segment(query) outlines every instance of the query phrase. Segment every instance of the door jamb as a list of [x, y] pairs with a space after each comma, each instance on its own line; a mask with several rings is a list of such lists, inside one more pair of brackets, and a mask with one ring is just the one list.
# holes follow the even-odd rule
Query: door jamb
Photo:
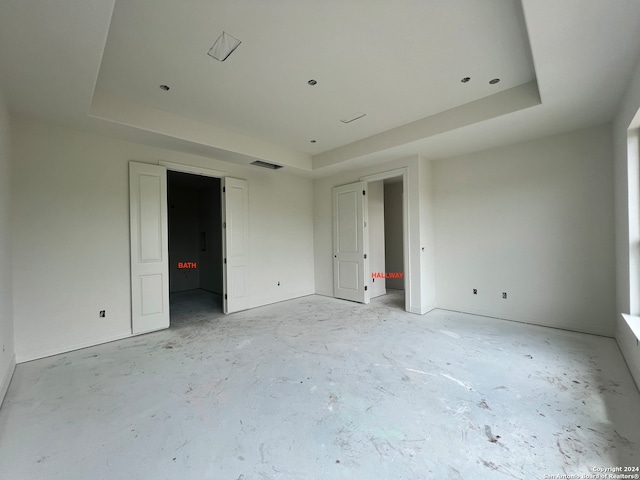
[[[228, 175], [228, 173], [211, 169], [185, 164], [183, 164], [159, 160], [159, 165], [166, 167], [166, 171], [172, 171], [197, 175], [209, 177], [222, 179]], [[226, 268], [223, 268], [223, 286], [227, 286]], [[223, 288], [223, 305], [224, 302], [225, 288]], [[166, 252], [168, 259], [168, 252]], [[224, 234], [224, 228], [223, 230], [223, 236]]]
[[189, 173], [198, 175], [211, 177], [222, 178], [228, 176], [228, 173], [221, 171], [214, 170], [190, 165], [171, 162], [160, 160], [159, 165], [166, 167], [167, 171], [173, 171], [185, 173]]
[[403, 211], [402, 217], [403, 221], [403, 254], [404, 276], [405, 298], [405, 311], [410, 312], [411, 298], [411, 283], [412, 279], [411, 264], [409, 260], [409, 240], [410, 226], [408, 221], [409, 215], [409, 196], [408, 173], [407, 167], [401, 168], [366, 176], [361, 177], [359, 181], [369, 182], [373, 182], [401, 176], [403, 187], [403, 199], [402, 203]]

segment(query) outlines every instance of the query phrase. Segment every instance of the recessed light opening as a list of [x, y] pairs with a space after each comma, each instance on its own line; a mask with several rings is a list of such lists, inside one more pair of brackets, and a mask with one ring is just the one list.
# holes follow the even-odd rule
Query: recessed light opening
[[462, 84], [463, 83], [466, 83], [470, 81], [471, 78], [469, 77], [465, 77], [461, 79]]
[[491, 80], [490, 79], [489, 84], [493, 85], [499, 83], [500, 81], [500, 79], [499, 78], [495, 78]]
[[316, 140], [310, 140], [310, 143], [316, 143]]
[[161, 85], [160, 84], [159, 88], [164, 91], [169, 91], [170, 89], [171, 88], [167, 85], [163, 85], [165, 84]]
[[317, 83], [318, 82], [314, 79], [310, 79], [307, 83], [311, 86], [315, 86]]

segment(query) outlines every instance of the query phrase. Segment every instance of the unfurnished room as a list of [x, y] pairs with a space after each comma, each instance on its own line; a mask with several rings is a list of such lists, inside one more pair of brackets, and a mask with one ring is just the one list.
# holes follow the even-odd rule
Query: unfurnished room
[[175, 0], [0, 0], [0, 480], [172, 479], [199, 480], [640, 478], [640, 1], [636, 0], [328, 0], [216, 0], [179, 2]]

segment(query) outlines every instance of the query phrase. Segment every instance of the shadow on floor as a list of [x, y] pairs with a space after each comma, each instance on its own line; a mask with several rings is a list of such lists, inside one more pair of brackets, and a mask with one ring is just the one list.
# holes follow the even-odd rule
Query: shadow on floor
[[199, 289], [170, 293], [170, 328], [179, 328], [196, 323], [216, 319], [224, 315], [222, 309], [222, 295]]

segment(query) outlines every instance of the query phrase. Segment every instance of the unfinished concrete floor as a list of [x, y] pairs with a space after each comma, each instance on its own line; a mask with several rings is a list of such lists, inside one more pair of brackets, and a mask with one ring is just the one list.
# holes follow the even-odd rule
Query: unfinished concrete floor
[[545, 475], [589, 474], [594, 467], [640, 466], [640, 396], [616, 345], [612, 339], [444, 311], [419, 316], [402, 312], [402, 292], [378, 298], [366, 306], [315, 295], [227, 316], [206, 313], [207, 309], [177, 301], [173, 303], [174, 325], [171, 329], [19, 365], [0, 413], [0, 476], [3, 480], [146, 479], [262, 479], [543, 479]]

